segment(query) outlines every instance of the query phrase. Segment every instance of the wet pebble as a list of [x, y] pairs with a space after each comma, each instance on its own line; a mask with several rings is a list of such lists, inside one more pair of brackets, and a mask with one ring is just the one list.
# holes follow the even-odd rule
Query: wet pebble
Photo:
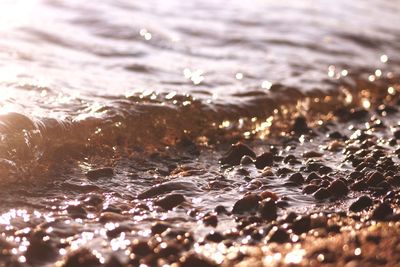
[[159, 222], [155, 222], [157, 223], [153, 223], [151, 227], [151, 231], [153, 235], [158, 234], [160, 234], [165, 231], [172, 226], [168, 225], [170, 224]]
[[311, 227], [311, 220], [310, 216], [306, 215], [304, 216], [302, 216], [295, 219], [292, 224], [292, 229], [294, 233], [299, 235], [303, 233], [305, 233], [309, 231]]
[[380, 183], [385, 180], [383, 174], [379, 172], [375, 171], [377, 172], [372, 173], [367, 180], [366, 183], [369, 186], [375, 186], [379, 184]]
[[289, 241], [290, 240], [290, 236], [287, 232], [287, 231], [283, 229], [278, 227], [274, 227], [269, 233], [269, 242], [284, 243]]
[[215, 227], [218, 225], [218, 220], [217, 216], [213, 215], [208, 215], [203, 218], [203, 222], [206, 226], [210, 226]]
[[319, 189], [314, 193], [314, 198], [318, 200], [321, 200], [329, 198], [331, 195], [330, 191], [326, 188], [323, 187]]
[[64, 261], [61, 265], [63, 267], [95, 267], [100, 266], [100, 263], [98, 258], [88, 249], [84, 248], [80, 248], [80, 249], [74, 251], [67, 255], [65, 260]]
[[365, 195], [360, 197], [357, 200], [350, 205], [349, 209], [354, 212], [359, 212], [371, 206], [372, 206], [373, 202], [371, 198], [368, 196]]
[[212, 263], [208, 260], [202, 258], [198, 255], [192, 254], [181, 258], [180, 267], [214, 267], [218, 265]]
[[289, 181], [290, 181], [296, 184], [300, 184], [304, 183], [304, 179], [301, 173], [297, 172], [295, 173], [294, 173], [289, 177]]
[[373, 210], [372, 215], [372, 219], [377, 220], [383, 220], [390, 215], [394, 214], [393, 213], [393, 210], [390, 204], [386, 202], [384, 202], [380, 204]]
[[221, 242], [226, 238], [219, 232], [214, 231], [210, 232], [210, 233], [206, 235], [205, 239], [209, 241], [217, 243]]
[[274, 158], [272, 153], [270, 152], [264, 152], [264, 153], [257, 157], [255, 163], [255, 164], [258, 169], [262, 169], [268, 166], [272, 166], [273, 164], [273, 158]]
[[232, 212], [233, 213], [241, 213], [248, 212], [252, 210], [258, 209], [260, 197], [258, 195], [254, 194], [248, 194], [241, 199], [236, 202], [233, 207]]
[[349, 191], [347, 186], [341, 179], [337, 179], [331, 183], [327, 189], [330, 193], [330, 194], [338, 197], [347, 195], [348, 191]]
[[170, 210], [179, 205], [185, 201], [185, 197], [181, 194], [174, 193], [170, 194], [169, 194], [155, 201], [154, 202], [155, 205], [160, 207], [166, 210]]
[[308, 185], [303, 188], [302, 192], [305, 194], [312, 194], [317, 191], [319, 187], [316, 185], [310, 184], [312, 185]]
[[304, 134], [309, 132], [310, 130], [310, 129], [307, 124], [305, 117], [300, 116], [296, 118], [295, 118], [291, 131], [295, 133], [296, 134]]
[[273, 199], [269, 198], [267, 198], [261, 202], [259, 209], [260, 214], [262, 218], [270, 221], [275, 220], [277, 217], [277, 207], [276, 203]]

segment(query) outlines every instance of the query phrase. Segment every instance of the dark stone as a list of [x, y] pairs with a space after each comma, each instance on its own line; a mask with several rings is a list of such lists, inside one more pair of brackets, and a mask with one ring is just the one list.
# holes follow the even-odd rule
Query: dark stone
[[218, 213], [216, 214], [223, 214], [228, 212], [224, 206], [220, 205], [219, 205], [215, 207], [214, 211]]
[[91, 251], [85, 248], [81, 248], [79, 249], [74, 251], [67, 255], [65, 260], [61, 266], [64, 267], [96, 267], [100, 266], [100, 263], [98, 258], [94, 255], [93, 255]]
[[400, 130], [396, 130], [393, 134], [395, 139], [399, 140], [400, 138]]
[[312, 194], [317, 191], [319, 187], [316, 185], [310, 184], [312, 185], [308, 185], [303, 188], [302, 192], [305, 194]]
[[149, 254], [152, 253], [152, 249], [151, 249], [146, 241], [144, 241], [134, 240], [134, 241], [130, 248], [131, 253], [132, 253], [139, 256], [144, 256]]
[[331, 183], [327, 189], [332, 195], [339, 197], [347, 195], [348, 191], [349, 191], [347, 186], [342, 180], [338, 179], [337, 179]]
[[357, 200], [350, 205], [349, 210], [353, 211], [354, 212], [359, 212], [371, 206], [372, 206], [373, 202], [371, 198], [368, 196], [365, 195], [360, 197]]
[[232, 208], [232, 213], [241, 213], [248, 212], [252, 210], [258, 209], [260, 197], [256, 194], [248, 194], [241, 199], [237, 201], [234, 205], [233, 210]]
[[313, 180], [317, 180], [322, 178], [315, 172], [312, 172], [307, 176], [306, 181], [307, 182], [311, 182]]
[[245, 165], [254, 164], [254, 159], [251, 157], [247, 155], [245, 155], [241, 158], [240, 163], [241, 165]]
[[302, 216], [294, 220], [292, 224], [292, 229], [295, 234], [299, 235], [303, 233], [305, 233], [309, 231], [311, 226], [311, 220], [310, 216], [306, 215], [304, 216]]
[[195, 254], [191, 254], [191, 255], [186, 256], [181, 259], [180, 267], [216, 267], [217, 265], [212, 263], [209, 261], [200, 257], [200, 256]]
[[155, 206], [159, 206], [166, 210], [170, 210], [179, 205], [185, 201], [185, 197], [181, 194], [176, 194], [170, 194], [163, 197], [154, 202]]
[[239, 165], [242, 158], [242, 157], [246, 155], [256, 159], [256, 155], [254, 151], [246, 145], [240, 142], [233, 145], [232, 146], [225, 156], [223, 156], [220, 160], [221, 164], [224, 164], [233, 166], [235, 165]]
[[96, 179], [104, 177], [110, 177], [114, 175], [114, 171], [113, 168], [107, 167], [103, 167], [105, 168], [100, 168], [91, 170], [86, 173], [86, 176], [90, 179]]
[[109, 260], [105, 263], [105, 267], [124, 267], [124, 265], [120, 262], [116, 256], [111, 256]]
[[76, 218], [86, 218], [87, 214], [86, 210], [80, 205], [71, 205], [66, 208], [66, 209], [70, 216], [75, 219]]
[[358, 181], [354, 183], [353, 184], [351, 187], [352, 190], [357, 191], [362, 191], [366, 189], [367, 188], [367, 184], [362, 180]]
[[320, 200], [328, 198], [331, 196], [331, 193], [327, 190], [328, 189], [323, 187], [319, 189], [314, 193], [314, 198], [318, 200]]
[[391, 215], [393, 214], [393, 210], [390, 204], [386, 202], [384, 202], [382, 203], [376, 207], [372, 213], [372, 219], [377, 220], [383, 220], [390, 215]]
[[284, 243], [290, 241], [290, 237], [288, 233], [283, 229], [282, 228], [274, 227], [269, 233], [269, 242]]
[[301, 173], [297, 172], [295, 173], [294, 173], [289, 177], [289, 181], [294, 182], [292, 183], [300, 184], [304, 183], [304, 179]]
[[295, 118], [291, 131], [295, 133], [296, 134], [304, 134], [309, 132], [310, 130], [310, 129], [307, 124], [305, 117], [300, 116], [296, 118]]
[[151, 231], [153, 235], [158, 234], [160, 234], [167, 230], [167, 229], [171, 227], [169, 224], [160, 222], [155, 222], [157, 223], [153, 223], [153, 225], [151, 227]]
[[264, 153], [257, 157], [255, 163], [255, 164], [258, 169], [262, 169], [268, 166], [272, 166], [273, 164], [273, 159], [274, 157], [272, 153], [270, 152], [264, 152]]
[[275, 220], [277, 217], [277, 207], [276, 203], [273, 199], [269, 198], [267, 198], [261, 202], [259, 209], [260, 215], [261, 213], [262, 218], [270, 221]]
[[217, 216], [213, 215], [208, 215], [210, 216], [207, 216], [203, 218], [203, 222], [206, 226], [210, 226], [215, 227], [218, 225], [218, 220]]
[[379, 172], [375, 171], [377, 172], [372, 173], [369, 177], [366, 182], [368, 186], [375, 186], [379, 184], [380, 183], [385, 180], [383, 174]]
[[222, 234], [218, 232], [213, 231], [211, 232], [210, 233], [206, 235], [205, 239], [209, 241], [217, 243], [222, 242], [225, 238]]

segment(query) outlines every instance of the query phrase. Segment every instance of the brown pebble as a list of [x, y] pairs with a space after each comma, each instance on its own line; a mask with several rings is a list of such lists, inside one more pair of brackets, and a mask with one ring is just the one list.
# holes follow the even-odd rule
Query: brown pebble
[[276, 203], [273, 199], [269, 198], [264, 200], [263, 200], [260, 205], [259, 209], [260, 215], [261, 213], [262, 218], [270, 221], [275, 220], [277, 217], [277, 207]]
[[377, 171], [373, 173], [372, 173], [367, 180], [366, 183], [369, 186], [375, 186], [379, 184], [380, 182], [384, 181], [384, 177], [383, 174]]
[[374, 209], [372, 213], [372, 219], [377, 220], [383, 220], [390, 215], [394, 214], [393, 213], [393, 210], [390, 204], [386, 202], [383, 202]]
[[159, 206], [166, 210], [170, 210], [179, 205], [185, 201], [185, 197], [181, 194], [173, 193], [174, 194], [169, 194], [155, 201], [154, 204], [157, 206]]
[[224, 206], [220, 205], [219, 205], [215, 207], [214, 211], [218, 213], [216, 214], [223, 214], [228, 212]]
[[124, 266], [116, 256], [112, 255], [107, 262], [106, 262], [104, 266], [107, 267], [124, 267]]
[[225, 164], [233, 166], [234, 165], [239, 165], [242, 158], [242, 157], [246, 155], [256, 159], [256, 155], [254, 151], [246, 145], [240, 142], [239, 142], [235, 144], [234, 144], [226, 154], [220, 160], [221, 164]]
[[351, 187], [352, 190], [357, 191], [362, 191], [366, 189], [367, 188], [367, 184], [362, 180], [360, 181], [358, 181], [354, 183], [353, 184]]
[[144, 256], [149, 254], [152, 253], [152, 250], [146, 241], [137, 240], [137, 239], [133, 241], [131, 246], [130, 247], [131, 254], [132, 253], [136, 255]]
[[327, 189], [332, 195], [338, 196], [338, 197], [347, 195], [348, 191], [349, 191], [347, 186], [342, 180], [338, 179], [337, 179], [331, 183]]
[[309, 152], [304, 152], [302, 156], [305, 158], [318, 158], [323, 156], [323, 154], [315, 151], [307, 151]]
[[308, 183], [312, 181], [312, 180], [316, 180], [321, 179], [321, 175], [320, 177], [316, 172], [311, 172], [308, 176], [307, 175], [306, 182], [308, 182]]
[[365, 195], [360, 197], [357, 200], [350, 205], [349, 209], [354, 212], [359, 212], [371, 206], [372, 206], [373, 203], [371, 198], [368, 196]]
[[234, 205], [233, 210], [232, 208], [232, 213], [242, 213], [257, 209], [259, 205], [259, 203], [260, 197], [256, 194], [248, 194], [241, 199], [237, 201]]
[[198, 255], [194, 254], [192, 254], [181, 258], [180, 267], [216, 267], [217, 265], [212, 263], [208, 260], [202, 258]]
[[74, 251], [67, 255], [65, 260], [64, 261], [61, 265], [63, 267], [95, 267], [100, 266], [100, 264], [99, 260], [89, 249], [85, 248], [81, 248], [79, 249]]
[[86, 210], [80, 205], [71, 205], [66, 208], [66, 209], [70, 216], [75, 219], [76, 218], [86, 218], [87, 214]]
[[298, 172], [293, 174], [289, 177], [289, 181], [294, 182], [292, 183], [300, 184], [304, 183], [304, 179], [301, 173]]
[[206, 235], [205, 239], [209, 241], [217, 243], [222, 242], [225, 238], [221, 233], [214, 231], [210, 232], [210, 233]]
[[295, 234], [299, 235], [303, 233], [305, 233], [309, 231], [311, 226], [311, 220], [310, 216], [306, 215], [295, 219], [292, 224], [292, 229]]
[[318, 190], [319, 186], [311, 184], [312, 185], [308, 185], [303, 188], [302, 192], [305, 194], [311, 194]]
[[278, 195], [276, 193], [266, 190], [262, 192], [259, 195], [261, 199], [271, 198], [272, 199], [275, 201], [278, 200]]
[[254, 164], [254, 162], [253, 158], [247, 155], [245, 155], [241, 158], [240, 163], [241, 165], [245, 165]]
[[289, 235], [284, 229], [276, 227], [274, 227], [269, 233], [269, 242], [284, 243], [289, 241], [290, 240], [290, 236]]
[[170, 224], [159, 222], [155, 222], [157, 223], [153, 223], [151, 227], [151, 231], [153, 235], [158, 234], [160, 234], [165, 231], [172, 226], [168, 225]]
[[91, 170], [86, 173], [86, 176], [90, 179], [96, 179], [104, 177], [110, 177], [114, 175], [114, 171], [113, 168], [109, 167], [103, 167], [105, 168], [100, 168]]
[[203, 218], [203, 222], [206, 226], [210, 226], [215, 227], [218, 225], [218, 220], [217, 216], [213, 215], [208, 215], [210, 216], [207, 216]]
[[255, 164], [258, 169], [262, 169], [268, 166], [272, 166], [273, 164], [273, 154], [270, 152], [264, 152], [264, 153], [257, 157], [255, 163]]
[[308, 133], [310, 129], [307, 124], [305, 117], [300, 116], [296, 118], [295, 118], [291, 131], [295, 133], [296, 134], [303, 134]]
[[331, 196], [331, 193], [327, 190], [328, 189], [323, 187], [319, 189], [314, 193], [314, 198], [318, 200], [320, 200], [328, 198]]

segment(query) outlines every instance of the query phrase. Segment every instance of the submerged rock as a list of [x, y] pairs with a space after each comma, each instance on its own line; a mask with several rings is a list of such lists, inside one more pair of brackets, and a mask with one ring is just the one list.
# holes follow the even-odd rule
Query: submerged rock
[[154, 204], [157, 206], [159, 206], [166, 210], [170, 210], [179, 205], [185, 201], [185, 197], [181, 194], [170, 194], [155, 201]]

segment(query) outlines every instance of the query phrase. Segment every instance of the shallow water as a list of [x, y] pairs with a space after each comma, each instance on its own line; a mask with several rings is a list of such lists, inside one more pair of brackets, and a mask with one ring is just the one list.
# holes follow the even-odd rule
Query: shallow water
[[[20, 245], [13, 230], [32, 229], [45, 222], [53, 223], [58, 232], [52, 238], [71, 237], [65, 250], [60, 247], [60, 254], [83, 244], [98, 249], [97, 241], [106, 239], [105, 235], [103, 222], [97, 221], [99, 212], [108, 210], [134, 217], [133, 221], [123, 222], [133, 227], [132, 237], [147, 236], [148, 225], [158, 219], [177, 223], [201, 235], [209, 230], [197, 222], [197, 217], [189, 220], [184, 209], [165, 214], [149, 203], [150, 211], [135, 207], [142, 203], [136, 196], [157, 183], [172, 180], [183, 181], [183, 188], [177, 191], [191, 198], [186, 209], [195, 208], [203, 215], [220, 203], [229, 208], [241, 194], [253, 190], [234, 169], [221, 169], [218, 160], [230, 143], [239, 138], [262, 137], [252, 145], [262, 153], [272, 142], [266, 137], [274, 131], [271, 115], [304, 112], [314, 105], [321, 110], [360, 101], [365, 108], [369, 108], [373, 90], [384, 90], [391, 94], [397, 84], [400, 67], [400, 1], [281, 1], [257, 0], [250, 3], [241, 1], [100, 1], [95, 3], [78, 1], [5, 0], [0, 3], [0, 164], [3, 193], [0, 209], [4, 213], [0, 222], [4, 227], [3, 236]], [[288, 197], [292, 210], [307, 209], [316, 205], [314, 200], [277, 179], [260, 182], [279, 195]], [[89, 220], [72, 220], [65, 207], [85, 202], [87, 195], [100, 196], [102, 203], [87, 207]], [[94, 167], [114, 166], [115, 175], [112, 179], [87, 180], [84, 173]], [[247, 175], [256, 179], [260, 175], [254, 168]], [[220, 230], [229, 229], [230, 219], [226, 219]], [[198, 156], [191, 140], [202, 147]], [[22, 244], [16, 255], [22, 255], [27, 247]], [[114, 243], [123, 251], [124, 241]], [[323, 100], [325, 96], [332, 96], [325, 106]], [[345, 166], [338, 171], [346, 172]], [[314, 144], [310, 149], [319, 149]]]

